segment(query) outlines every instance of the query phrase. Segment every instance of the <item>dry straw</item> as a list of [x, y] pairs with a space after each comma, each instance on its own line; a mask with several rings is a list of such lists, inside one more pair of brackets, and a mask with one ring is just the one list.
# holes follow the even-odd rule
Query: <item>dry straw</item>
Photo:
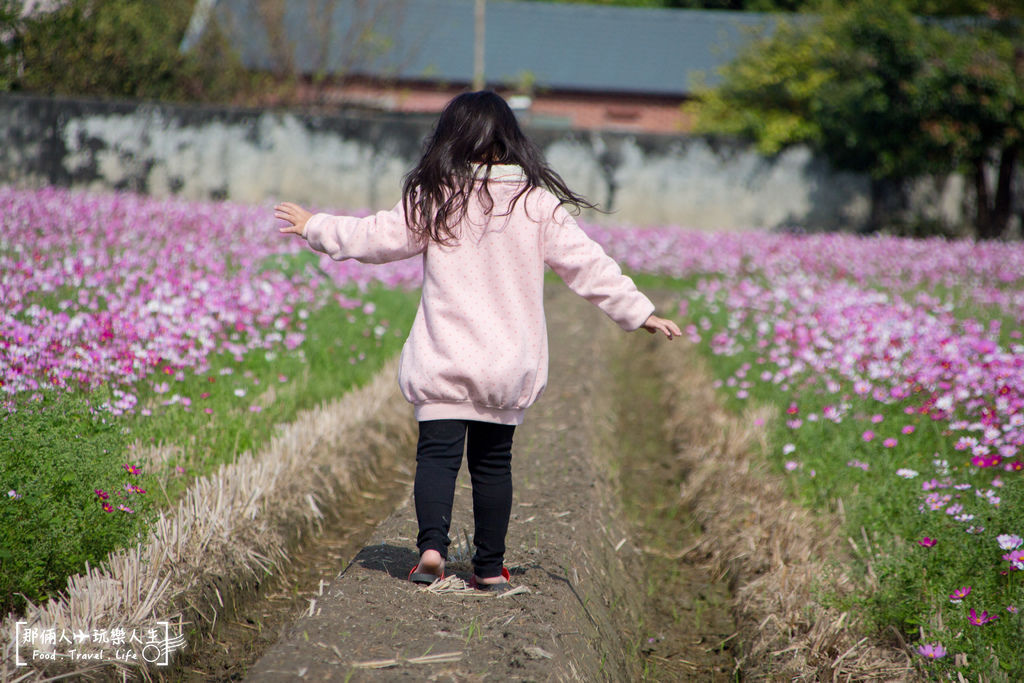
[[770, 471], [758, 451], [763, 449], [769, 410], [753, 407], [738, 417], [726, 413], [718, 404], [704, 365], [694, 352], [659, 354], [663, 366], [672, 443], [689, 474], [680, 493], [680, 503], [688, 507], [706, 531], [699, 543], [688, 549], [687, 558], [705, 558], [717, 576], [730, 576], [735, 603], [734, 613], [741, 631], [744, 652], [738, 666], [746, 676], [776, 680], [908, 680], [915, 672], [906, 649], [891, 647], [862, 636], [854, 615], [823, 606], [814, 598], [816, 585], [844, 592], [860, 589], [845, 569], [838, 521], [812, 513], [787, 499], [783, 479]]
[[[105, 662], [15, 666], [15, 621], [24, 621], [23, 630], [34, 627], [69, 633], [121, 627], [128, 631], [150, 629], [159, 621], [171, 621], [171, 632], [187, 632], [190, 623], [207, 632], [233, 603], [251, 596], [265, 572], [274, 572], [288, 561], [288, 551], [307, 533], [316, 529], [364, 481], [408, 451], [414, 441], [415, 424], [395, 382], [396, 361], [392, 361], [365, 387], [296, 417], [255, 456], [246, 452], [211, 475], [198, 479], [176, 505], [160, 514], [143, 543], [111, 554], [102, 567], [88, 567], [84, 573], [70, 577], [64, 593], [41, 605], [30, 604], [23, 615], [9, 615], [4, 621], [0, 638], [0, 681], [40, 681], [56, 676], [88, 678], [112, 674], [151, 680], [158, 672], [147, 665]], [[152, 451], [153, 461], [166, 459], [166, 448]]]

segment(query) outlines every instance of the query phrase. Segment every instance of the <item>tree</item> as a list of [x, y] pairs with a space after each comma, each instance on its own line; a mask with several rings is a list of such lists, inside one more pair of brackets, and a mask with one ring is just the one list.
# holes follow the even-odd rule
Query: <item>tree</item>
[[772, 35], [755, 38], [744, 48], [736, 59], [723, 67], [721, 84], [714, 88], [697, 88], [697, 97], [686, 106], [696, 117], [696, 131], [704, 133], [719, 133], [753, 140], [762, 154], [774, 155], [790, 145], [806, 143], [816, 146], [820, 144], [821, 129], [811, 110], [814, 96], [833, 75], [821, 62], [820, 55], [833, 49], [831, 36], [821, 31], [811, 30], [808, 25], [780, 22]]
[[[978, 200], [975, 228], [980, 238], [1003, 236], [1009, 222], [1014, 168], [1020, 156], [1022, 121], [1022, 53], [1013, 47], [1012, 36], [1019, 36], [1019, 24], [988, 21], [921, 20], [903, 4], [876, 0], [860, 0], [846, 6], [830, 5], [819, 19], [786, 26], [758, 41], [723, 70], [722, 86], [704, 91], [691, 107], [697, 113], [698, 131], [737, 134], [755, 140], [762, 151], [772, 154], [789, 145], [806, 142], [824, 154], [836, 168], [870, 174], [872, 181], [871, 229], [881, 227], [880, 205], [884, 190], [928, 173], [942, 174], [967, 168], [974, 177]], [[987, 168], [999, 158], [995, 192], [989, 189]]]
[[241, 89], [248, 80], [238, 61], [224, 47], [224, 43], [212, 34], [193, 53], [183, 54], [178, 48], [191, 13], [192, 0], [176, 0], [164, 2], [138, 2], [134, 0], [66, 0], [50, 9], [23, 14], [20, 1], [0, 0], [0, 30], [10, 36], [2, 42], [6, 54], [0, 54], [0, 89], [57, 94], [134, 97], [156, 99], [226, 99]]
[[[935, 113], [926, 124], [927, 132], [961, 168], [973, 183], [976, 203], [975, 225], [980, 238], [998, 238], [1005, 234], [1011, 217], [1013, 181], [1024, 144], [1024, 48], [1003, 33], [982, 27], [956, 36], [948, 33], [940, 35], [923, 79], [927, 91], [935, 96]], [[993, 189], [989, 170], [995, 168]]]

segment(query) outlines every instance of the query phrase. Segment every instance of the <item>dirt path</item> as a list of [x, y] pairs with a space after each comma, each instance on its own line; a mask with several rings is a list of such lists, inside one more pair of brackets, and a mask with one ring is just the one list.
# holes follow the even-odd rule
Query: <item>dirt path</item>
[[[644, 334], [625, 335], [591, 306], [558, 286], [548, 305], [553, 363], [548, 390], [517, 433], [513, 450], [515, 495], [506, 562], [523, 592], [499, 598], [467, 591], [428, 592], [404, 581], [417, 557], [414, 544], [416, 525], [410, 497], [375, 532], [355, 558], [316, 595], [307, 613], [290, 625], [247, 673], [250, 681], [431, 679], [436, 680], [727, 680], [732, 677], [734, 640], [726, 589], [699, 567], [672, 558], [700, 532], [675, 504], [683, 471], [663, 439], [657, 376], [649, 359], [656, 353], [684, 353], [682, 345], [668, 346]], [[452, 528], [456, 545], [472, 533], [468, 479], [460, 479]], [[470, 569], [467, 551], [454, 548], [448, 567], [467, 579]]]

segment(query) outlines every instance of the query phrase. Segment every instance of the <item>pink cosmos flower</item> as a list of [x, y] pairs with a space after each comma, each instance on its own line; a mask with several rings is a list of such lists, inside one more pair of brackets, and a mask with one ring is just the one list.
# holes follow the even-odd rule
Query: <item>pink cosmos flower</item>
[[1024, 545], [1024, 539], [1017, 535], [1013, 534], [999, 534], [996, 539], [1002, 550], [1014, 550]]
[[958, 604], [971, 593], [971, 586], [965, 586], [957, 589], [952, 593], [949, 596], [950, 601], [955, 604]]
[[112, 505], [110, 503], [104, 502], [102, 505], [102, 509], [106, 512], [112, 512], [114, 509]]
[[863, 441], [868, 442], [872, 441], [875, 437], [874, 431], [867, 430], [863, 432], [862, 437], [861, 437]]
[[136, 475], [140, 473], [139, 468], [129, 463], [124, 463], [123, 467], [129, 474]]
[[894, 448], [898, 443], [898, 439], [891, 437], [883, 440], [883, 446], [886, 448]]
[[94, 491], [95, 493], [100, 499], [105, 500], [109, 498], [109, 494], [108, 493], [101, 489], [95, 489]]
[[926, 536], [917, 542], [920, 546], [928, 548], [935, 546], [937, 542], [936, 540]]
[[941, 643], [927, 643], [920, 645], [917, 649], [918, 653], [929, 659], [938, 659], [944, 657], [947, 653], [947, 652]]
[[1006, 608], [1007, 612], [1011, 613], [1012, 614], [1016, 614], [1020, 611], [1019, 610], [1016, 606], [1012, 605], [1008, 605]]
[[914, 425], [906, 425], [900, 430], [904, 435], [908, 435], [913, 433], [916, 428]]
[[979, 616], [974, 608], [971, 608], [970, 613], [969, 622], [974, 625], [981, 626], [993, 622], [999, 618], [998, 615], [992, 614], [991, 616], [987, 611], [983, 611]]

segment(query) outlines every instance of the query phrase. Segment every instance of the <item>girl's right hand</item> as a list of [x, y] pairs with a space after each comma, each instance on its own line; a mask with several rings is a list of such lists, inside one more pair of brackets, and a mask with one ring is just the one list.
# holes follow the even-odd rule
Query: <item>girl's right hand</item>
[[680, 328], [674, 321], [662, 318], [652, 314], [641, 327], [652, 334], [659, 332], [664, 333], [669, 340], [682, 335]]

